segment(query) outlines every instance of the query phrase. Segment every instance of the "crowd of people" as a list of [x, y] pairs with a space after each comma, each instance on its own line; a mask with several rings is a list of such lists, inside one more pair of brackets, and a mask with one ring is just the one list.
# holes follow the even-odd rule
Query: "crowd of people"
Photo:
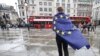
[[17, 25], [7, 23], [7, 24], [3, 22], [0, 22], [0, 26], [2, 30], [9, 30], [9, 28], [13, 28], [11, 27], [16, 28], [17, 28]]
[[92, 22], [88, 23], [82, 23], [84, 24], [80, 23], [79, 22], [78, 27], [81, 31], [83, 33], [93, 31], [91, 32], [95, 32], [96, 27], [96, 23]]
[[5, 21], [0, 20], [0, 28], [3, 30], [9, 30], [9, 28], [16, 28], [14, 29], [19, 28], [28, 28], [29, 31], [30, 29], [30, 25], [28, 24], [23, 23], [25, 24], [16, 24], [18, 23], [15, 24], [9, 23]]

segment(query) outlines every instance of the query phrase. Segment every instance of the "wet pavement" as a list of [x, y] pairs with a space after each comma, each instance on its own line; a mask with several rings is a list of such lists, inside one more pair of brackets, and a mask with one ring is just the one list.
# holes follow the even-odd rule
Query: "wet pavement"
[[[9, 31], [5, 30], [4, 31], [0, 30], [0, 56], [58, 56], [58, 55], [55, 39], [55, 33], [50, 29], [41, 29], [43, 30], [36, 29], [32, 29], [29, 31], [26, 29], [10, 29]], [[98, 53], [99, 46], [98, 44], [100, 43], [98, 37], [99, 37], [99, 33], [100, 33], [98, 30], [99, 30], [99, 26], [96, 31], [98, 32], [95, 34], [93, 32], [89, 34], [93, 34], [91, 35], [86, 34], [85, 36], [89, 37], [90, 38], [90, 36], [92, 39], [89, 39], [89, 42], [90, 40], [92, 47], [93, 45], [93, 49], [95, 48], [94, 54], [95, 52], [95, 54]], [[74, 55], [74, 51], [70, 46], [69, 49], [70, 56], [73, 56]], [[96, 37], [94, 38], [92, 38], [92, 37]]]

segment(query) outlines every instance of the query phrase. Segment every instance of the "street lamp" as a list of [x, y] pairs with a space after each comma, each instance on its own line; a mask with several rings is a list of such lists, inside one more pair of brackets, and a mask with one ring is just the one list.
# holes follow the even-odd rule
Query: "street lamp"
[[27, 9], [28, 3], [26, 1], [24, 5], [25, 6], [26, 18], [27, 21], [26, 21], [28, 24], [28, 16], [27, 11], [28, 7]]
[[17, 10], [17, 3], [15, 1], [16, 8]]
[[25, 5], [26, 17], [27, 22], [26, 20], [27, 23], [27, 27], [29, 31], [30, 29], [28, 19], [28, 12], [27, 14], [28, 7], [28, 3], [25, 2], [24, 6]]

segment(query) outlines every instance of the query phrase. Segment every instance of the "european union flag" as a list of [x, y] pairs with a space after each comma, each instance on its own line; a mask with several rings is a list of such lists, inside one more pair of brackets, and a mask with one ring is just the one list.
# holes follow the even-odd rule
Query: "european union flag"
[[58, 37], [58, 38], [62, 39], [67, 43], [74, 49], [79, 49], [85, 46], [88, 48], [90, 48], [90, 45], [86, 38], [82, 35], [82, 34], [72, 23], [68, 15], [67, 15], [63, 13], [59, 13], [55, 15], [53, 21], [53, 29], [56, 33], [57, 34], [62, 37]]

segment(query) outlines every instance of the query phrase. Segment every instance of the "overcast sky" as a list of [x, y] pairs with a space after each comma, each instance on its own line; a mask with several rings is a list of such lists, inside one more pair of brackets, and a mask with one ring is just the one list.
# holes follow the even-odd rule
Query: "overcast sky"
[[17, 0], [16, 0], [0, 0], [0, 3], [4, 3], [5, 4], [14, 6], [15, 10], [16, 8], [15, 2], [17, 2]]

